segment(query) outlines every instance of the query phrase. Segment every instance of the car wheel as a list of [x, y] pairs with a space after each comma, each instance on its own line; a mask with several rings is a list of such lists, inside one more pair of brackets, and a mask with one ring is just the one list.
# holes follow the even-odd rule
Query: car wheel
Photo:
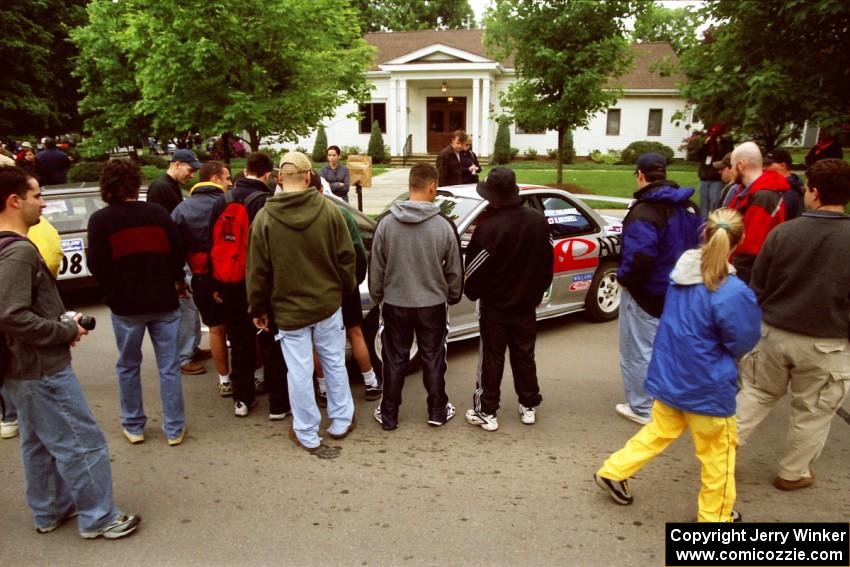
[[618, 265], [613, 262], [605, 262], [598, 267], [595, 273], [585, 301], [585, 306], [587, 313], [591, 320], [599, 322], [609, 321], [618, 317], [621, 294], [621, 290], [616, 277]]
[[[379, 332], [379, 327], [380, 321], [379, 310], [377, 307], [372, 309], [364, 319], [362, 325], [365, 340], [375, 372], [382, 378], [383, 374], [382, 345]], [[411, 348], [410, 357], [405, 367], [405, 374], [411, 374], [420, 368], [421, 364], [421, 357], [419, 352], [417, 343], [415, 337]]]

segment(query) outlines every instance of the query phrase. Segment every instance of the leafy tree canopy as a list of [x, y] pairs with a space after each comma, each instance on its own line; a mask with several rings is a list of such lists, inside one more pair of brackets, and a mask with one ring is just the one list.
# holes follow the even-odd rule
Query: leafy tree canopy
[[135, 142], [148, 133], [173, 134], [197, 130], [202, 132], [247, 131], [252, 148], [257, 149], [261, 138], [274, 133], [287, 142], [311, 132], [322, 119], [332, 116], [336, 108], [348, 100], [365, 100], [370, 90], [363, 73], [370, 63], [374, 50], [360, 38], [354, 9], [339, 0], [312, 0], [308, 3], [298, 0], [184, 0], [178, 4], [167, 0], [93, 0], [89, 6], [90, 25], [77, 30], [73, 36], [82, 51], [77, 63], [85, 95], [82, 106], [88, 117], [86, 124], [104, 148]]
[[671, 8], [666, 7], [649, 0], [642, 5], [635, 22], [634, 28], [631, 35], [633, 40], [637, 42], [647, 42], [664, 41], [669, 43], [677, 55], [680, 55], [686, 50], [697, 44], [699, 39], [697, 29], [703, 23], [698, 10], [689, 5]]
[[76, 51], [73, 45], [67, 41], [69, 28], [85, 22], [85, 0], [4, 0], [0, 13], [0, 62], [0, 130], [5, 134], [43, 135], [76, 130], [80, 124], [76, 109], [78, 84], [72, 76], [72, 58]]
[[702, 122], [721, 122], [740, 131], [769, 149], [798, 136], [805, 121], [813, 120], [829, 128], [850, 120], [850, 4], [842, 0], [777, 0], [771, 3], [770, 14], [766, 14], [764, 3], [754, 0], [711, 0], [701, 13], [706, 20], [715, 22], [702, 43], [682, 54], [681, 65], [688, 79], [681, 87], [683, 94], [696, 103]]
[[362, 32], [423, 30], [468, 29], [475, 26], [474, 14], [467, 0], [354, 0], [354, 4], [359, 12]]
[[579, 0], [497, 0], [494, 8], [488, 11], [485, 21], [485, 43], [495, 58], [502, 58], [512, 54], [517, 77], [501, 99], [502, 105], [508, 108], [516, 121], [533, 130], [557, 130], [559, 142], [557, 181], [562, 182], [561, 149], [566, 131], [587, 125], [594, 114], [607, 108], [616, 101], [620, 93], [615, 89], [605, 88], [610, 78], [623, 74], [630, 64], [624, 19], [636, 12], [638, 5], [630, 1], [587, 2]]

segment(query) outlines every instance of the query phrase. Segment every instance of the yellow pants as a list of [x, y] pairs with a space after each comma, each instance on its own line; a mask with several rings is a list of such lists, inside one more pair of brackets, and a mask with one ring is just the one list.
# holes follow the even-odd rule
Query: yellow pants
[[620, 450], [610, 456], [597, 474], [602, 477], [617, 481], [626, 480], [664, 450], [689, 427], [697, 456], [701, 463], [701, 488], [698, 500], [698, 522], [729, 522], [736, 498], [736, 491], [734, 474], [737, 440], [736, 421], [734, 416], [725, 418], [691, 413], [675, 409], [656, 399], [652, 409], [652, 421], [646, 425]]

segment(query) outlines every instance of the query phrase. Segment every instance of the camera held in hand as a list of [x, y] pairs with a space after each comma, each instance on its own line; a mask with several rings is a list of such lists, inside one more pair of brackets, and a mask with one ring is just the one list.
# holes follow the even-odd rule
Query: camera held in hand
[[[82, 315], [79, 320], [78, 323], [82, 328], [88, 331], [94, 330], [96, 325], [96, 321], [95, 317]], [[72, 320], [79, 314], [73, 311], [67, 311], [60, 317], [62, 318]]]

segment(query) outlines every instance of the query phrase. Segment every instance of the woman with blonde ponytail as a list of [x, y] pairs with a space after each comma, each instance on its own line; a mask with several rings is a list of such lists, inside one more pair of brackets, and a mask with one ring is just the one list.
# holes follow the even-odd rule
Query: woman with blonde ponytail
[[754, 294], [737, 276], [727, 260], [743, 236], [743, 220], [739, 213], [730, 209], [718, 209], [708, 217], [703, 237], [704, 247], [686, 251], [678, 260], [672, 272], [646, 381], [647, 392], [654, 398], [651, 422], [643, 427], [623, 448], [610, 456], [594, 476], [596, 482], [620, 505], [631, 504], [633, 500], [626, 480], [690, 428], [697, 458], [701, 461], [701, 488], [698, 500], [698, 522], [721, 522], [740, 521], [741, 516], [734, 508], [736, 494], [734, 473], [737, 438], [735, 411], [738, 376], [736, 359], [751, 350], [759, 340], [761, 315]]

